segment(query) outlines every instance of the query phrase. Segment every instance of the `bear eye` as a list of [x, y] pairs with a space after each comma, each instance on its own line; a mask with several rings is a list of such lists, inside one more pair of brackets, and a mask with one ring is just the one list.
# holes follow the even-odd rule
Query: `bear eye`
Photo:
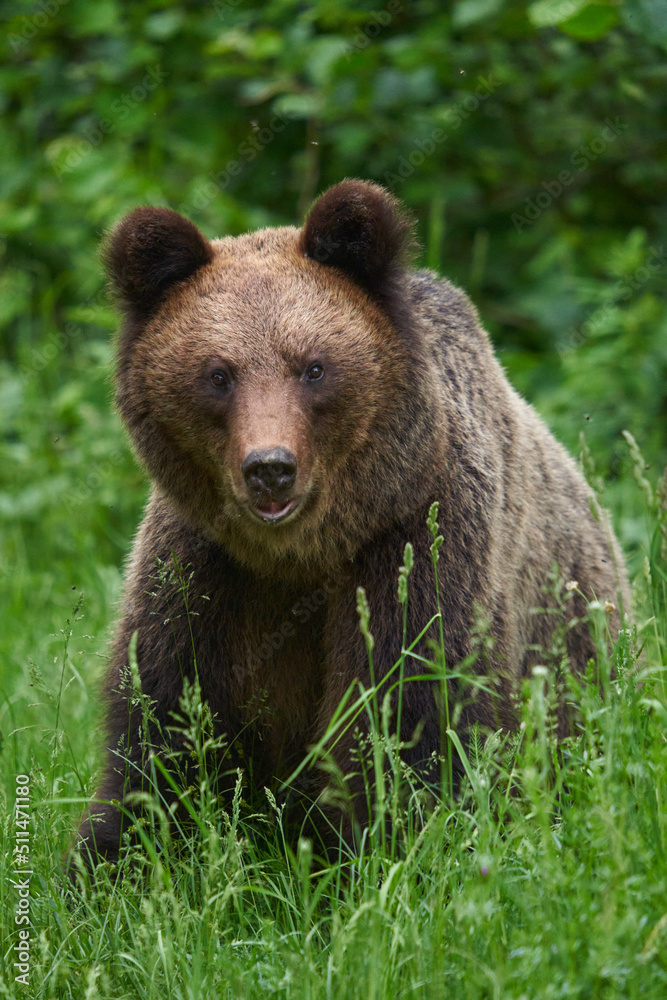
[[232, 382], [232, 378], [229, 372], [219, 369], [211, 372], [210, 379], [211, 384], [217, 389], [227, 389], [231, 387]]
[[306, 369], [305, 376], [307, 380], [314, 381], [320, 380], [324, 374], [324, 368], [322, 364], [318, 362], [315, 362]]

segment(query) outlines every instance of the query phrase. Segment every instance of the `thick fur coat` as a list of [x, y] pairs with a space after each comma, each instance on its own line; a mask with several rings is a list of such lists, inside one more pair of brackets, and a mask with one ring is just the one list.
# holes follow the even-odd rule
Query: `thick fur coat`
[[[406, 542], [414, 544], [415, 567], [410, 578], [408, 640], [415, 637], [437, 610], [426, 515], [436, 499], [443, 542], [438, 566], [447, 664], [454, 666], [470, 654], [478, 609], [485, 613], [493, 649], [476, 668], [489, 675], [492, 693], [469, 698], [459, 722], [462, 732], [475, 721], [494, 729], [516, 725], [516, 688], [549, 645], [558, 616], [543, 614], [551, 569], [578, 584], [567, 615], [585, 616], [587, 599], [627, 600], [627, 585], [619, 549], [591, 508], [591, 493], [573, 462], [528, 404], [512, 389], [465, 294], [428, 272], [410, 270], [411, 224], [394, 198], [375, 184], [344, 180], [318, 199], [302, 229], [282, 228], [208, 242], [189, 221], [166, 209], [138, 208], [119, 224], [106, 246], [107, 268], [124, 316], [118, 351], [116, 403], [154, 487], [127, 569], [125, 594], [106, 679], [108, 757], [97, 800], [121, 799], [141, 782], [141, 768], [124, 767], [116, 749], [140, 765], [139, 718], [121, 681], [134, 631], [141, 681], [164, 731], [172, 722], [185, 678], [197, 675], [219, 732], [240, 749], [249, 780], [259, 787], [286, 776], [321, 735], [351, 681], [371, 682], [356, 607], [357, 587], [366, 588], [377, 678], [387, 673], [400, 655], [402, 629], [396, 584]], [[440, 722], [431, 683], [405, 683], [402, 699], [402, 735], [420, 737], [405, 756], [424, 770], [440, 748]], [[82, 842], [108, 858], [118, 855], [121, 815], [112, 804], [94, 804], [81, 829]], [[566, 632], [571, 668], [580, 671], [595, 651], [585, 624]], [[186, 616], [183, 589], [172, 579], [156, 581], [156, 559], [169, 566], [174, 555], [189, 579]], [[349, 739], [333, 751], [344, 773], [354, 772]], [[423, 665], [408, 657], [405, 675], [423, 673]], [[311, 776], [314, 794], [327, 783], [319, 771]], [[611, 634], [619, 628], [619, 611], [609, 613]], [[360, 778], [350, 776], [353, 796]]]

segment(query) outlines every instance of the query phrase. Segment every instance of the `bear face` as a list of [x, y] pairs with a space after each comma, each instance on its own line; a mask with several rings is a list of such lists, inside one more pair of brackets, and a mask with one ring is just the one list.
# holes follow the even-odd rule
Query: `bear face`
[[394, 280], [411, 247], [410, 226], [390, 195], [371, 185], [344, 181], [317, 203], [303, 231], [286, 228], [208, 242], [190, 223], [166, 209], [139, 209], [119, 225], [105, 252], [112, 282], [127, 316], [118, 356], [117, 401], [139, 455], [154, 480], [189, 522], [261, 573], [283, 572], [290, 562], [320, 570], [352, 556], [361, 543], [396, 515], [398, 492], [386, 498], [385, 482], [407, 473], [406, 455], [413, 454], [417, 480], [409, 491], [412, 504], [416, 487], [427, 493], [430, 485], [420, 457], [430, 436], [410, 409], [418, 399], [422, 409], [437, 410], [434, 373], [416, 360], [424, 345], [392, 319], [391, 297]]

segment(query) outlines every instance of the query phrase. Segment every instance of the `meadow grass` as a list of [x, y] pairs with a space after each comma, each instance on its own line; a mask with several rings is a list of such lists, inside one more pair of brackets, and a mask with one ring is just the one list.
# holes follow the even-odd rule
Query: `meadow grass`
[[[634, 457], [637, 503], [646, 508], [649, 528], [645, 562], [635, 580], [636, 616], [608, 655], [605, 607], [595, 601], [588, 610], [600, 654], [583, 679], [569, 676], [560, 635], [522, 688], [521, 727], [514, 734], [477, 732], [466, 748], [457, 739], [455, 706], [444, 701], [440, 794], [433, 796], [401, 761], [390, 721], [386, 684], [351, 691], [332, 725], [332, 734], [366, 714], [370, 727], [365, 759], [371, 775], [387, 774], [374, 796], [372, 826], [360, 833], [363, 849], [325, 862], [310, 839], [289, 837], [280, 800], [270, 790], [263, 801], [248, 803], [240, 774], [230, 801], [217, 800], [205, 764], [215, 746], [210, 719], [195, 686], [184, 690], [179, 723], [191, 755], [201, 763], [200, 778], [182, 794], [192, 820], [179, 836], [158, 793], [146, 798], [147, 818], [120, 869], [102, 864], [93, 879], [82, 867], [75, 896], [63, 886], [61, 858], [95, 785], [100, 717], [95, 682], [120, 581], [112, 566], [100, 573], [92, 552], [85, 597], [69, 590], [69, 609], [63, 609], [63, 588], [20, 569], [6, 583], [13, 625], [4, 636], [1, 768], [3, 777], [1, 910], [3, 959], [0, 996], [115, 998], [281, 997], [290, 998], [472, 998], [667, 997], [667, 760], [666, 723], [667, 568], [664, 494], [646, 478], [638, 449]], [[30, 985], [15, 982], [13, 949], [17, 941], [15, 778], [22, 773], [30, 777]], [[573, 735], [558, 745], [554, 733], [554, 687], [558, 676], [574, 720]], [[463, 757], [465, 776], [457, 796], [451, 793], [451, 755]], [[409, 602], [410, 549], [400, 575], [399, 598]], [[359, 593], [360, 624], [372, 657], [371, 624]], [[403, 656], [389, 683], [402, 684]], [[433, 669], [445, 675], [436, 645]], [[433, 559], [437, 559], [437, 527], [433, 516]], [[326, 766], [321, 746], [310, 754]], [[415, 637], [403, 635], [406, 652]]]

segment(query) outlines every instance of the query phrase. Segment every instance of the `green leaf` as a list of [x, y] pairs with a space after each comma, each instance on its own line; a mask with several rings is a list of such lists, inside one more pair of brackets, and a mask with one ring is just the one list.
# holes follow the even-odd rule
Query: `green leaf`
[[591, 4], [583, 9], [580, 13], [560, 24], [560, 29], [580, 41], [594, 41], [603, 37], [614, 27], [618, 25], [619, 19], [617, 11], [609, 7], [598, 4]]
[[528, 18], [533, 25], [538, 28], [551, 27], [559, 25], [564, 21], [570, 19], [584, 9], [590, 0], [537, 0], [528, 7]]
[[321, 95], [315, 92], [310, 93], [296, 94], [288, 94], [281, 97], [276, 103], [276, 111], [295, 119], [307, 119], [318, 116], [321, 112], [323, 102]]
[[476, 785], [475, 776], [458, 734], [450, 728], [447, 728], [446, 733], [456, 749], [467, 777], [473, 787]]
[[178, 31], [183, 23], [185, 15], [182, 10], [176, 8], [170, 10], [158, 11], [147, 18], [145, 25], [145, 31], [148, 37], [158, 40], [163, 40], [172, 36]]
[[72, 18], [70, 30], [79, 37], [102, 34], [106, 32], [112, 33], [118, 31], [122, 20], [120, 11], [114, 0], [99, 0], [95, 4], [80, 1], [73, 10], [76, 16]]
[[496, 15], [502, 8], [504, 0], [459, 0], [452, 12], [452, 26], [456, 29], [462, 29], [481, 22]]

